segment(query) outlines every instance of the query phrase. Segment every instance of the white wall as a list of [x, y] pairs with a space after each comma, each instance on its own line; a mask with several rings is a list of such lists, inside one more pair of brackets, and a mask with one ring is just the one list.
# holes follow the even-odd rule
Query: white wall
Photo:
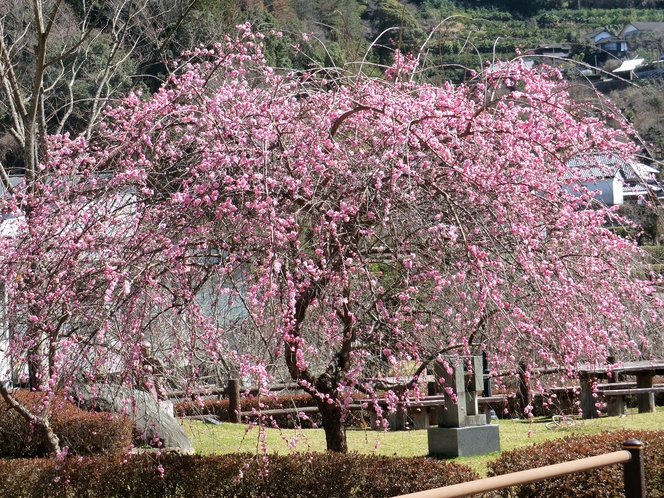
[[[622, 181], [618, 178], [611, 179], [602, 179], [585, 182], [582, 184], [590, 191], [601, 191], [601, 194], [596, 194], [595, 199], [609, 206], [623, 204], [623, 188]], [[579, 195], [573, 192], [574, 186], [568, 186], [564, 189], [571, 194]]]

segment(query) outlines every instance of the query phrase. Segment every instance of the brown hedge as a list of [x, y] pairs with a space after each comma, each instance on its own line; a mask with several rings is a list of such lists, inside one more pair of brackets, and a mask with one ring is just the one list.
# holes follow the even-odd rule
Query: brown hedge
[[[66, 401], [57, 400], [48, 407], [48, 416], [52, 427], [60, 442], [61, 447], [67, 447], [70, 454], [79, 455], [108, 454], [122, 452], [128, 449], [132, 441], [132, 424], [128, 417], [114, 414], [87, 412]], [[0, 400], [0, 457], [27, 458], [47, 455], [48, 451], [43, 438], [19, 413], [9, 407], [4, 401]], [[14, 394], [18, 401], [34, 410], [41, 402], [41, 394], [37, 392], [20, 391]]]
[[[648, 498], [664, 497], [664, 431], [635, 431], [624, 430], [584, 436], [575, 435], [502, 453], [497, 460], [489, 464], [489, 476], [505, 474], [607, 453], [620, 450], [623, 442], [633, 437], [645, 443], [644, 455], [647, 493]], [[521, 486], [502, 491], [500, 496], [531, 498], [559, 496], [573, 496], [577, 498], [611, 498], [624, 496], [623, 473], [622, 464], [609, 467]]]
[[423, 458], [394, 458], [353, 454], [299, 454], [270, 456], [266, 464], [261, 459], [245, 454], [207, 456], [145, 455], [69, 458], [62, 461], [41, 459], [0, 461], [0, 496], [48, 498], [66, 496], [108, 497], [113, 496], [150, 498], [165, 497], [210, 498], [221, 497], [252, 498], [266, 496], [273, 498], [306, 498], [387, 497], [472, 480], [479, 477], [470, 469], [462, 465]]

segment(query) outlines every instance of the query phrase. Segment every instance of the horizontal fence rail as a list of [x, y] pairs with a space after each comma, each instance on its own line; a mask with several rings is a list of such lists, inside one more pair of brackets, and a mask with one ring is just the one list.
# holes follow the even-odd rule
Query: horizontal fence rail
[[636, 440], [629, 440], [623, 443], [623, 450], [606, 454], [542, 467], [449, 486], [399, 496], [394, 498], [458, 498], [536, 482], [547, 479], [595, 469], [621, 463], [624, 463], [625, 485], [625, 498], [645, 498], [645, 481], [643, 463], [643, 443]]

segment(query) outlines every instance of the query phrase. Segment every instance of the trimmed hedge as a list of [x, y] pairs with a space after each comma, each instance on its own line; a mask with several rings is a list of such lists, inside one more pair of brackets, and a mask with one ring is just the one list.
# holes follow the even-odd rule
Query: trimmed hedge
[[[664, 497], [664, 431], [632, 431], [624, 430], [593, 435], [581, 436], [575, 435], [502, 453], [497, 460], [489, 464], [489, 476], [500, 475], [622, 450], [621, 443], [633, 437], [645, 443], [644, 455], [647, 496], [651, 498]], [[623, 465], [615, 465], [577, 474], [572, 474], [558, 478], [512, 488], [500, 492], [501, 496], [531, 498], [558, 496], [573, 496], [577, 498], [611, 498], [624, 496]]]
[[[61, 447], [68, 447], [68, 453], [75, 455], [112, 454], [126, 451], [132, 443], [132, 424], [128, 417], [114, 414], [89, 412], [80, 409], [70, 402], [58, 400], [49, 407], [48, 412], [51, 425], [60, 442]], [[48, 453], [47, 447], [40, 433], [33, 428], [21, 415], [0, 400], [0, 457], [25, 458], [44, 456]], [[20, 391], [14, 394], [19, 402], [33, 409], [40, 404], [41, 394], [37, 392]]]
[[266, 496], [273, 498], [305, 498], [388, 497], [478, 479], [477, 474], [466, 466], [424, 458], [396, 458], [351, 454], [312, 454], [272, 455], [265, 464], [261, 458], [246, 454], [237, 455], [189, 456], [145, 454], [126, 457], [102, 457], [68, 458], [63, 461], [38, 459], [0, 461], [0, 496], [25, 497], [37, 497], [86, 496], [91, 498], [115, 496], [148, 498], [167, 497], [208, 498], [221, 497], [252, 498]]

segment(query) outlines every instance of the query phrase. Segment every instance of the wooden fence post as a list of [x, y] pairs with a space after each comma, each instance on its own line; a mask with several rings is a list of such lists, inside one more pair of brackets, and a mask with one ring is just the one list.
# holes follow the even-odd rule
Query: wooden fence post
[[[622, 382], [624, 377], [621, 373], [617, 372], [612, 372], [612, 375], [608, 377], [607, 383], [613, 383]], [[615, 356], [607, 356], [606, 363], [612, 365], [618, 363], [618, 361]]]
[[[492, 385], [490, 377], [484, 377], [484, 388], [483, 397], [492, 397]], [[490, 372], [489, 368], [487, 355], [486, 351], [482, 351], [483, 375], [487, 376]]]
[[631, 453], [631, 459], [623, 464], [624, 473], [625, 498], [646, 498], [646, 493], [644, 463], [644, 457], [643, 453], [644, 443], [636, 439], [630, 439], [622, 443], [622, 447]]
[[240, 423], [241, 421], [240, 410], [241, 412], [240, 395], [240, 383], [239, 379], [229, 379], [228, 386], [229, 405], [228, 410], [228, 418], [229, 422], [234, 423]]
[[518, 368], [519, 389], [519, 393], [518, 398], [521, 404], [521, 409], [523, 413], [525, 411], [526, 407], [530, 405], [530, 392], [528, 382], [526, 377], [527, 365], [525, 362], [520, 362]]
[[580, 383], [580, 406], [582, 413], [582, 418], [585, 419], [598, 418], [598, 410], [596, 406], [596, 400], [597, 396], [594, 390], [593, 384], [597, 381], [590, 373], [584, 373], [579, 375]]
[[[654, 392], [644, 393], [637, 394], [637, 404], [639, 413], [649, 413], [654, 412], [655, 402]], [[636, 375], [636, 388], [653, 388], [653, 375]]]

